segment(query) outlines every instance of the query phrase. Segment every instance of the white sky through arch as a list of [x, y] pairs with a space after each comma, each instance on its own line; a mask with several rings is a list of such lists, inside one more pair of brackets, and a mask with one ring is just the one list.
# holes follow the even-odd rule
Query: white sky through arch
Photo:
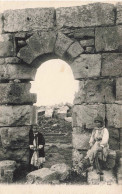
[[74, 80], [73, 74], [70, 66], [65, 62], [61, 60], [57, 59], [52, 59], [54, 60], [50, 60], [42, 64], [38, 69], [36, 74], [35, 81], [31, 82], [32, 85], [31, 88], [30, 92], [33, 93], [37, 93], [37, 101], [36, 105], [40, 106], [47, 105], [52, 105], [56, 104], [70, 102], [68, 103], [73, 103], [74, 95], [78, 90], [78, 81]]

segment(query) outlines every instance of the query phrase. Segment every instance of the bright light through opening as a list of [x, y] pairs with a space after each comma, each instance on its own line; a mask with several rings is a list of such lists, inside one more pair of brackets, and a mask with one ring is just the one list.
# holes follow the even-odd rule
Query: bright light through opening
[[75, 92], [79, 91], [78, 90], [78, 81], [74, 80], [73, 74], [71, 69], [69, 65], [65, 62], [61, 60], [53, 59], [55, 60], [50, 60], [44, 63], [38, 68], [36, 76], [35, 81], [31, 82], [32, 86], [31, 89], [31, 93], [37, 93], [37, 101], [36, 105], [38, 106], [42, 106], [53, 105], [63, 103], [65, 104], [66, 102], [71, 103], [73, 103]]

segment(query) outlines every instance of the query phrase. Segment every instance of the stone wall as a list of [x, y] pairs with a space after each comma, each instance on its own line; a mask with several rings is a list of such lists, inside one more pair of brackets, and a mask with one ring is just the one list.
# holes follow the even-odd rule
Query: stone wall
[[105, 124], [108, 128], [110, 132], [110, 145], [113, 149], [117, 150], [121, 148], [120, 140], [122, 128], [122, 52], [122, 3], [116, 5], [104, 3], [95, 3], [78, 7], [52, 8], [42, 8], [6, 11], [0, 15], [0, 63], [0, 93], [2, 94], [0, 98], [0, 132], [1, 136], [0, 143], [0, 159], [11, 159], [21, 163], [28, 163], [28, 143], [24, 138], [28, 133], [29, 127], [37, 120], [32, 118], [34, 117], [33, 104], [36, 100], [35, 94], [29, 94], [30, 85], [30, 81], [34, 80], [37, 69], [41, 63], [49, 59], [59, 58], [67, 62], [72, 69], [75, 79], [79, 80], [79, 91], [74, 99], [73, 118], [73, 134], [72, 138], [73, 148], [73, 158], [74, 166], [79, 163], [79, 158], [82, 158], [84, 153], [88, 147], [88, 142], [92, 128], [94, 127], [93, 121], [98, 113], [104, 118]]

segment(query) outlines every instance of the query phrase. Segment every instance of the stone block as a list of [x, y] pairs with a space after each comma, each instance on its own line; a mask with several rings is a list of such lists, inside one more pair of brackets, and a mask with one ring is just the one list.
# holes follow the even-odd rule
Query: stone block
[[29, 149], [25, 148], [16, 149], [12, 149], [8, 148], [10, 149], [2, 148], [1, 146], [0, 151], [0, 159], [3, 160], [13, 160], [17, 162], [19, 164], [24, 165], [28, 165], [29, 163]]
[[30, 125], [32, 124], [33, 114], [33, 106], [29, 105], [15, 106], [6, 106], [2, 105], [1, 107], [0, 105], [0, 126], [17, 126]]
[[3, 14], [0, 14], [0, 34], [2, 34], [3, 28], [3, 21], [2, 20]]
[[79, 55], [84, 52], [84, 50], [80, 45], [78, 42], [74, 42], [69, 48], [67, 51], [68, 55], [72, 58], [74, 58], [78, 56]]
[[110, 185], [116, 184], [117, 182], [116, 178], [114, 174], [113, 170], [107, 170], [109, 171], [104, 170], [103, 173], [104, 173], [103, 178], [103, 182], [102, 180], [101, 184]]
[[85, 131], [84, 131], [80, 133], [72, 133], [72, 140], [73, 148], [78, 149], [80, 149], [85, 150], [89, 148], [89, 142], [91, 134]]
[[27, 175], [27, 183], [32, 183], [30, 184], [34, 183], [39, 184], [44, 183], [42, 184], [47, 183], [53, 183], [51, 182], [58, 179], [58, 175], [56, 171], [53, 171], [47, 168], [43, 168], [32, 172]]
[[0, 128], [1, 145], [4, 149], [15, 149], [28, 148], [29, 146], [29, 133], [30, 127], [28, 126], [24, 126], [22, 127], [4, 127]]
[[107, 169], [113, 169], [115, 167], [116, 163], [116, 151], [112, 150], [109, 150], [108, 157], [107, 155], [106, 165]]
[[117, 14], [116, 23], [118, 24], [122, 24], [122, 3], [120, 1], [119, 4], [118, 2], [116, 6], [117, 8]]
[[61, 181], [65, 181], [68, 177], [69, 179], [70, 171], [71, 170], [69, 166], [64, 163], [58, 163], [60, 164], [56, 164], [52, 166], [51, 166], [50, 170], [57, 172], [57, 174], [59, 174], [58, 180]]
[[54, 48], [56, 37], [55, 33], [53, 31], [49, 32], [41, 32], [39, 31], [35, 33], [34, 32], [33, 36], [32, 36], [26, 41], [27, 45], [24, 47], [22, 47], [17, 55], [19, 58], [24, 59], [22, 60], [29, 64], [32, 63], [33, 60], [37, 57], [44, 54], [51, 53], [52, 53]]
[[53, 108], [47, 108], [45, 111], [45, 117], [49, 118], [52, 117], [54, 110]]
[[55, 54], [59, 56], [59, 57], [63, 57], [66, 52], [71, 44], [73, 43], [73, 41], [62, 33], [58, 33], [58, 35], [55, 45]]
[[117, 78], [116, 83], [116, 100], [122, 100], [122, 78]]
[[90, 54], [94, 53], [95, 50], [94, 47], [86, 47], [85, 52], [86, 53], [92, 53]]
[[119, 163], [119, 165], [117, 171], [117, 181], [119, 185], [122, 185], [122, 158], [120, 158]]
[[84, 123], [87, 129], [91, 129], [94, 128], [95, 124], [94, 126], [94, 119], [98, 114], [103, 117], [104, 120], [105, 118], [105, 106], [102, 104], [98, 104], [100, 105], [75, 105], [73, 109], [73, 114], [72, 119], [73, 117], [73, 127], [83, 127], [84, 125]]
[[29, 83], [6, 83], [8, 84], [4, 83], [1, 83], [0, 86], [0, 94], [1, 92], [0, 99], [0, 104], [24, 104], [35, 103], [36, 101], [36, 94], [30, 94], [30, 91], [29, 93], [31, 86], [31, 84]]
[[8, 64], [21, 64], [21, 59], [20, 59], [16, 57], [7, 57], [9, 58], [5, 58], [5, 63]]
[[4, 58], [0, 58], [0, 65], [3, 65], [5, 63], [5, 59]]
[[100, 183], [100, 176], [101, 175], [97, 174], [96, 170], [88, 172], [88, 176], [87, 181], [89, 185], [99, 185]]
[[0, 57], [9, 57], [14, 56], [15, 52], [14, 54], [14, 43], [13, 36], [11, 35], [6, 34], [2, 34], [0, 37]]
[[115, 15], [114, 12], [114, 5], [110, 4], [100, 3], [95, 3], [93, 4], [85, 5], [74, 7], [69, 7], [57, 8], [56, 11], [56, 16], [57, 26], [61, 28], [62, 27], [87, 27], [94, 26], [107, 25], [114, 24]]
[[74, 170], [80, 174], [81, 173], [83, 172], [81, 172], [82, 166], [82, 161], [83, 159], [86, 155], [86, 151], [76, 150], [78, 149], [73, 149], [72, 152], [73, 168]]
[[24, 47], [20, 49], [20, 50], [17, 55], [18, 57], [22, 59], [22, 60], [28, 64], [31, 64], [32, 62], [37, 56], [35, 56], [33, 51], [28, 45]]
[[105, 53], [107, 54], [102, 54], [102, 76], [122, 76], [122, 64], [121, 66], [122, 62], [122, 53]]
[[85, 40], [80, 40], [80, 43], [82, 47], [85, 47], [94, 46], [94, 39], [87, 39]]
[[113, 26], [111, 27], [104, 27], [96, 28], [95, 33], [95, 47], [97, 52], [104, 51], [115, 51], [119, 49], [122, 45], [122, 26]]
[[12, 10], [8, 10], [4, 12], [4, 31], [7, 32], [13, 32], [26, 31], [30, 31], [34, 29], [46, 30], [51, 29], [54, 27], [54, 8], [33, 8], [35, 9], [30, 8], [28, 9]]
[[101, 55], [99, 54], [82, 54], [80, 57], [76, 58], [72, 64], [71, 65], [71, 66], [75, 79], [79, 79], [80, 80], [82, 78], [94, 77], [98, 77], [100, 76], [101, 64]]
[[[94, 32], [94, 28], [83, 28], [79, 29], [75, 29], [75, 31], [73, 33], [75, 39], [85, 39], [86, 37], [89, 38], [94, 37], [95, 36]], [[83, 40], [83, 42], [84, 41], [86, 40]], [[82, 40], [80, 41], [82, 42]]]
[[12, 80], [16, 79], [25, 80], [31, 80], [31, 81], [35, 79], [35, 76], [37, 69], [30, 67], [20, 64], [14, 65], [16, 64], [8, 64], [6, 65], [0, 65], [0, 80]]
[[120, 139], [119, 134], [119, 129], [111, 128], [109, 128], [109, 148], [113, 150], [119, 150], [119, 143]]
[[[64, 163], [71, 167], [72, 165], [72, 145], [70, 144], [65, 143], [65, 144], [57, 142], [58, 143], [53, 143], [49, 145], [46, 143], [45, 147], [46, 159], [45, 166], [46, 168], [50, 168], [51, 166], [56, 164], [59, 163]], [[56, 139], [55, 136], [54, 138]], [[48, 142], [47, 140], [46, 142]]]
[[13, 175], [16, 168], [16, 162], [15, 161], [3, 160], [5, 161], [0, 161], [0, 183], [12, 183], [13, 181]]
[[114, 104], [107, 104], [107, 115], [108, 127], [122, 128], [122, 105]]
[[79, 84], [79, 91], [76, 93], [74, 101], [74, 104], [82, 104], [83, 102], [88, 103], [101, 103], [114, 102], [116, 97], [115, 96], [115, 81], [112, 79], [101, 79], [99, 80], [94, 80], [80, 81]]

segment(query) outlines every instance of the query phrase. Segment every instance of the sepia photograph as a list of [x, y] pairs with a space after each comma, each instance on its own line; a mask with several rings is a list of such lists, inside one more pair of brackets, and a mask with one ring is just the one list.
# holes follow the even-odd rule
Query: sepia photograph
[[62, 194], [60, 193], [72, 194], [79, 193], [84, 194], [92, 192], [102, 194], [114, 193], [119, 194], [122, 192], [122, 1], [110, 0], [54, 1], [4, 1], [0, 0], [0, 193], [6, 194], [17, 193], [29, 194], [33, 193], [42, 194], [50, 193]]

